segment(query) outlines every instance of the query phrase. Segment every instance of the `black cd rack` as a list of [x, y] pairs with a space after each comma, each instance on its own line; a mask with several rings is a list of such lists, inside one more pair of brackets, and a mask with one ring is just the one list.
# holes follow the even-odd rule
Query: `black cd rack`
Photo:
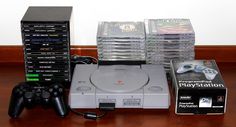
[[49, 82], [68, 82], [71, 80], [70, 57], [70, 20], [72, 9], [72, 7], [29, 7], [21, 22], [22, 37], [24, 48], [25, 72], [26, 81]]

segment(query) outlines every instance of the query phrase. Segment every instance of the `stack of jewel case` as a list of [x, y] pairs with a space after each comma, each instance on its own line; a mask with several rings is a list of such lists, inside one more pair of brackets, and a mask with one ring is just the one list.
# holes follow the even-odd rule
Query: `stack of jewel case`
[[111, 61], [129, 62], [142, 61], [145, 63], [146, 58], [145, 49], [145, 32], [144, 23], [142, 22], [100, 22], [98, 26], [97, 36], [97, 40], [98, 56], [100, 62], [104, 62], [108, 61], [113, 62]]
[[169, 73], [170, 71], [170, 61], [173, 60], [193, 60], [195, 55], [194, 51], [195, 35], [193, 28], [189, 19], [147, 19], [149, 20], [145, 20], [146, 40], [146, 63], [149, 64], [160, 64], [164, 65], [166, 72]]

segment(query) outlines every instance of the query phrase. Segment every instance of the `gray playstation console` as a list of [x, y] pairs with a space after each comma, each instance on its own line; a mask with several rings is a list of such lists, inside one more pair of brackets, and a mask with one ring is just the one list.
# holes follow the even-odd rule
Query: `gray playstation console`
[[168, 85], [165, 72], [163, 66], [159, 65], [122, 65], [76, 65], [73, 76], [69, 96], [69, 104], [71, 108], [99, 108], [99, 104], [104, 103], [114, 103], [116, 108], [133, 108], [156, 109], [168, 109], [170, 104], [170, 98]]

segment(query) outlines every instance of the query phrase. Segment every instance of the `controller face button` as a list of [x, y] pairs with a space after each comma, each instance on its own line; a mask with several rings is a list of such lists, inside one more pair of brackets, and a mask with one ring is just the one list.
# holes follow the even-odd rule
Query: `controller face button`
[[63, 89], [61, 88], [60, 87], [58, 91], [61, 93], [63, 92]]
[[53, 89], [51, 88], [50, 87], [49, 92], [53, 92]]
[[53, 94], [54, 96], [58, 96], [58, 92], [53, 92]]
[[58, 89], [60, 87], [58, 85], [54, 85], [54, 89]]

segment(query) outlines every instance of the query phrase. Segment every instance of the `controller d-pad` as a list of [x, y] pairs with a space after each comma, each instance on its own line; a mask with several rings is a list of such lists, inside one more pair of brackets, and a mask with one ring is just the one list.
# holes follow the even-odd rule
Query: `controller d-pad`
[[28, 99], [33, 97], [33, 93], [31, 92], [25, 92], [24, 97]]
[[52, 93], [53, 92], [53, 88], [49, 88], [49, 92]]
[[58, 85], [54, 85], [54, 89], [58, 89], [60, 87]]
[[15, 94], [17, 94], [19, 96], [23, 95], [24, 91], [23, 93], [23, 90], [20, 89], [16, 89]]
[[23, 90], [25, 88], [22, 86], [20, 86], [19, 89]]
[[19, 95], [23, 95], [24, 92], [23, 91], [19, 91], [18, 93]]

